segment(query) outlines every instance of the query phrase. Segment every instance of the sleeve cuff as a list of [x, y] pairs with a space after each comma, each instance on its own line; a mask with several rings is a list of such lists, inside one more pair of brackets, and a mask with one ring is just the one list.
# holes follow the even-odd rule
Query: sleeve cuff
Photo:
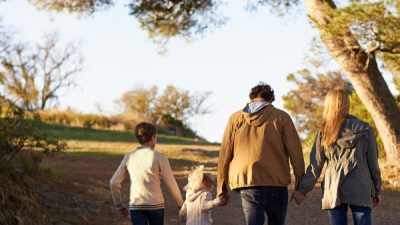
[[117, 209], [125, 208], [125, 205], [122, 203], [120, 203], [113, 206]]

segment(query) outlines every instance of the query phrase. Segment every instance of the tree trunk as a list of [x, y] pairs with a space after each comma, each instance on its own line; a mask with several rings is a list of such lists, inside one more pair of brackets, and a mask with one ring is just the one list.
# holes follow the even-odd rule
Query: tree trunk
[[305, 5], [311, 18], [319, 30], [321, 37], [327, 48], [330, 54], [336, 61], [352, 83], [356, 92], [365, 106], [372, 116], [384, 145], [387, 160], [392, 164], [397, 166], [400, 161], [400, 110], [384, 79], [378, 67], [375, 57], [362, 49], [357, 40], [349, 30], [338, 35], [330, 33], [325, 29], [331, 22], [330, 12], [336, 8], [332, 0], [304, 0]]

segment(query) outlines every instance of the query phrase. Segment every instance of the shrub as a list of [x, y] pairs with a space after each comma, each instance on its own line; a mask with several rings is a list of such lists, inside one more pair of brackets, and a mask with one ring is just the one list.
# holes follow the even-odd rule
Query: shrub
[[8, 169], [16, 155], [21, 151], [26, 150], [40, 150], [47, 153], [47, 152], [60, 151], [66, 148], [66, 144], [55, 139], [51, 139], [49, 135], [38, 132], [35, 128], [35, 120], [24, 119], [24, 111], [16, 107], [13, 106], [5, 111], [0, 112], [1, 117], [0, 122], [0, 172]]

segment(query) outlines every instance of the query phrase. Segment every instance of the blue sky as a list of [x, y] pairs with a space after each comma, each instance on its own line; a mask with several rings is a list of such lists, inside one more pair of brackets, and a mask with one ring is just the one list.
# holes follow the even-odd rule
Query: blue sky
[[63, 41], [80, 41], [85, 61], [84, 69], [77, 79], [77, 86], [66, 93], [60, 99], [60, 107], [64, 108], [69, 106], [83, 112], [96, 112], [98, 103], [108, 113], [117, 113], [117, 108], [114, 101], [126, 91], [136, 85], [156, 85], [162, 88], [169, 84], [195, 92], [211, 91], [213, 93], [207, 103], [213, 110], [212, 114], [194, 118], [190, 122], [192, 127], [202, 136], [212, 141], [220, 141], [228, 118], [233, 112], [242, 108], [247, 101], [249, 89], [260, 81], [268, 82], [275, 90], [277, 99], [274, 105], [278, 107], [284, 106], [280, 97], [294, 87], [285, 80], [287, 74], [304, 68], [304, 53], [308, 50], [311, 39], [316, 33], [312, 28], [303, 9], [296, 19], [283, 19], [274, 15], [266, 8], [260, 8], [256, 13], [250, 13], [244, 9], [247, 1], [232, 1], [221, 7], [221, 13], [230, 18], [225, 25], [192, 42], [187, 42], [179, 37], [169, 42], [167, 55], [159, 55], [157, 46], [148, 39], [145, 31], [141, 30], [135, 18], [129, 15], [128, 10], [122, 3], [88, 18], [78, 18], [70, 15], [44, 12], [38, 11], [25, 0], [14, 0], [0, 3], [0, 14], [4, 24], [13, 28], [21, 38], [27, 41], [39, 41], [46, 32], [58, 31]]

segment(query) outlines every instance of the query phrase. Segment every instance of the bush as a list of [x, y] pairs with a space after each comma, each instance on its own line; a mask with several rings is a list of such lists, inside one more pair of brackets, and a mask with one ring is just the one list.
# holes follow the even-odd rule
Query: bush
[[24, 116], [24, 111], [13, 106], [4, 112], [0, 112], [1, 117], [0, 122], [0, 172], [8, 171], [13, 160], [18, 153], [24, 150], [40, 150], [47, 153], [48, 152], [60, 151], [66, 148], [66, 143], [53, 139], [51, 139], [49, 135], [38, 132], [34, 126], [36, 121], [25, 119]]
[[185, 124], [180, 120], [178, 120], [173, 117], [169, 114], [165, 114], [160, 116], [160, 118], [157, 123], [157, 124], [162, 127], [160, 128], [166, 130], [167, 133], [172, 134], [188, 137], [197, 138], [197, 134]]
[[[70, 126], [74, 126], [86, 128], [92, 128], [111, 129], [119, 125], [124, 126], [124, 121], [120, 121], [117, 117], [110, 117], [102, 115], [92, 114], [85, 114], [76, 112], [72, 110], [61, 111], [54, 109], [52, 110], [44, 110], [36, 112], [39, 118], [42, 122]], [[34, 118], [33, 114], [28, 113], [29, 118]]]

